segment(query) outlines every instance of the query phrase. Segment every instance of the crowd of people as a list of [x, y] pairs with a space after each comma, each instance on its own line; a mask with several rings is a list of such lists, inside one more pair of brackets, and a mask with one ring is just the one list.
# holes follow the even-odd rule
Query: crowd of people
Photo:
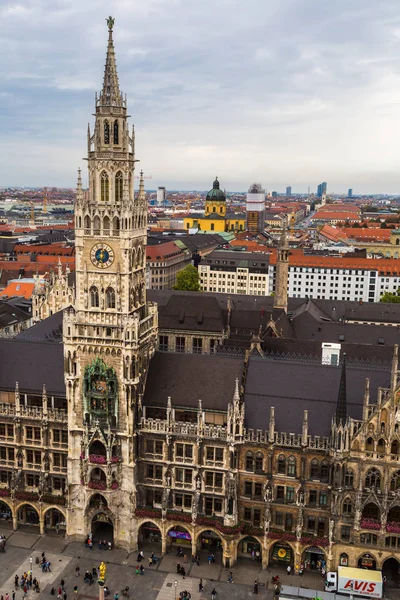
[[[40, 592], [40, 584], [39, 580], [35, 577], [33, 577], [32, 571], [28, 570], [23, 573], [20, 577], [16, 574], [14, 580], [14, 590], [12, 594], [12, 600], [15, 600], [15, 593], [17, 590], [21, 590], [24, 598], [26, 598], [28, 591], [32, 589], [34, 591], [38, 593]], [[6, 600], [9, 596], [6, 593]]]

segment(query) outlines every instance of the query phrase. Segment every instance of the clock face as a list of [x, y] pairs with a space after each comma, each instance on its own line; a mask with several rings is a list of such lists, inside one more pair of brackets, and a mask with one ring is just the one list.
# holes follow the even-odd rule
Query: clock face
[[108, 245], [103, 243], [99, 243], [91, 248], [90, 257], [92, 262], [94, 266], [104, 269], [110, 267], [114, 260], [114, 252], [112, 248]]

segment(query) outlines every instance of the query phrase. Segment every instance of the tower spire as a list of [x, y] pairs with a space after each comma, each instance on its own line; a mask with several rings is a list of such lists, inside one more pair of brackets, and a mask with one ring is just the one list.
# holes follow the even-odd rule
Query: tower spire
[[346, 355], [344, 352], [343, 359], [342, 369], [341, 376], [337, 403], [336, 410], [336, 423], [340, 425], [340, 422], [345, 423], [347, 419], [347, 402], [346, 379]]
[[287, 237], [286, 223], [284, 223], [281, 237], [278, 246], [277, 253], [276, 276], [276, 281], [274, 303], [273, 308], [283, 310], [287, 313], [288, 301], [288, 281], [289, 259], [289, 247]]
[[123, 106], [123, 97], [120, 91], [119, 85], [113, 39], [113, 28], [115, 19], [110, 16], [106, 19], [109, 33], [107, 52], [104, 76], [103, 86], [99, 102], [103, 106]]

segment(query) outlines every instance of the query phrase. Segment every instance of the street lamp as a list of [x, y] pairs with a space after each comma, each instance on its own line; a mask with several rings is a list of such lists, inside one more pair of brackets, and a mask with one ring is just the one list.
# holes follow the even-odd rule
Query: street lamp
[[177, 591], [178, 581], [176, 580], [174, 581], [175, 593], [175, 600], [177, 600]]
[[29, 560], [30, 564], [30, 570], [33, 577], [33, 559], [31, 556]]

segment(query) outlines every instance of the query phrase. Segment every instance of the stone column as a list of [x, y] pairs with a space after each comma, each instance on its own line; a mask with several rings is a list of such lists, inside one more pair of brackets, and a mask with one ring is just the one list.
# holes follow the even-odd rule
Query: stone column
[[18, 522], [17, 515], [13, 515], [12, 519], [13, 523], [13, 531], [17, 531], [18, 529]]
[[45, 533], [45, 529], [44, 518], [41, 518], [39, 521], [40, 531], [40, 535], [44, 535]]
[[163, 557], [166, 553], [167, 549], [167, 536], [162, 534], [161, 538], [162, 546], [162, 550], [161, 550]]
[[99, 600], [104, 600], [104, 583], [100, 584], [102, 585], [99, 584], [98, 588], [99, 590]]

